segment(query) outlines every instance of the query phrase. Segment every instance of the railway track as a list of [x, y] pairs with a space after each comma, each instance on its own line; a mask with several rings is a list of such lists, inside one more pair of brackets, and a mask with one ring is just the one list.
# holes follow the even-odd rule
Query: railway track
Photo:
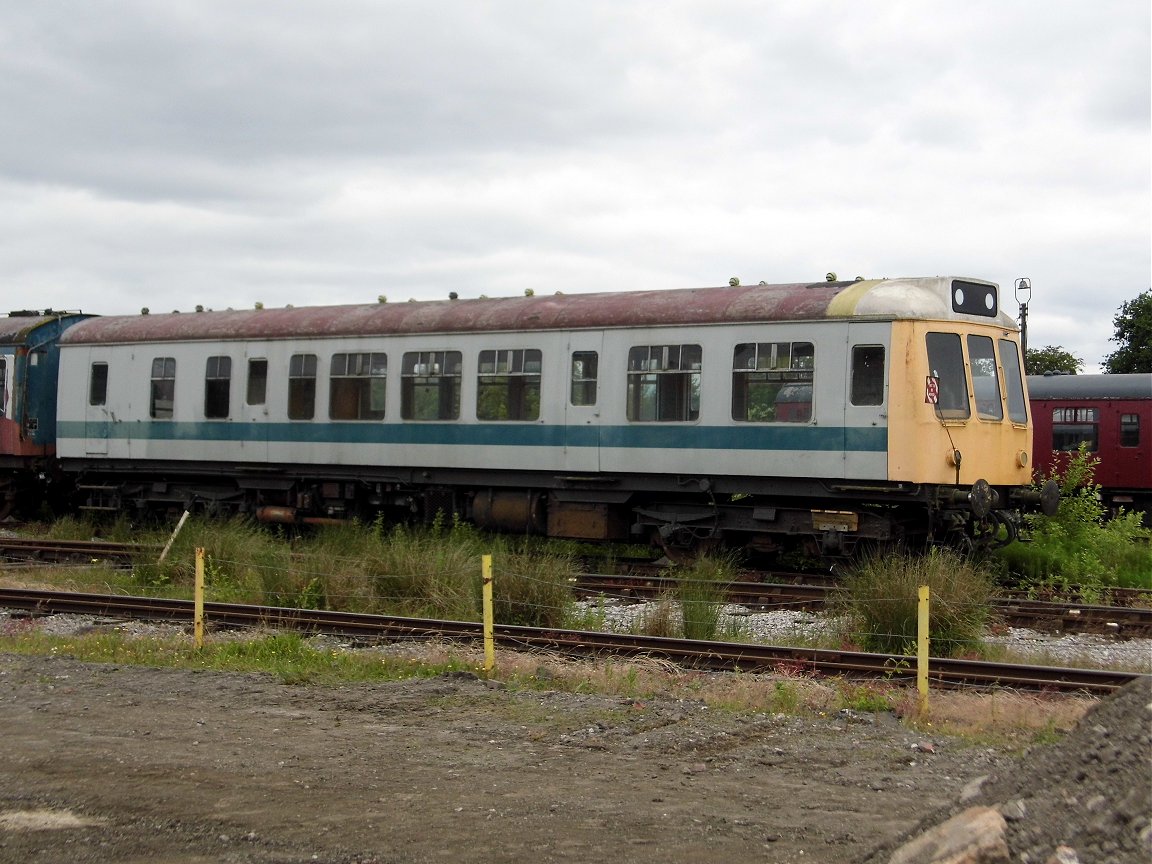
[[[1101, 633], [1133, 638], [1152, 638], [1152, 608], [1136, 605], [1117, 606], [1035, 600], [1022, 596], [994, 598], [991, 605], [994, 616], [1008, 626], [1062, 633]], [[817, 610], [824, 609], [840, 589], [828, 584], [773, 583], [742, 581], [726, 585], [727, 600], [751, 609], [766, 610], [802, 609]], [[574, 588], [583, 596], [603, 596], [627, 601], [651, 599], [675, 593], [681, 580], [671, 577], [604, 574], [577, 574]], [[1119, 594], [1131, 604], [1149, 598], [1148, 592]]]
[[[994, 614], [1007, 626], [1063, 633], [1099, 633], [1131, 638], [1152, 638], [1152, 593], [1135, 589], [1110, 589], [1108, 596], [1116, 605], [1075, 603], [1039, 600], [1020, 595], [995, 598], [992, 604]], [[53, 540], [0, 537], [0, 554], [10, 561], [46, 563], [89, 563], [94, 560], [109, 560], [126, 567], [144, 552], [159, 554], [158, 547], [108, 541]], [[803, 574], [783, 574], [784, 581], [746, 580], [729, 583], [726, 587], [728, 601], [755, 610], [822, 610], [839, 589], [830, 577], [816, 581]], [[574, 576], [574, 590], [581, 596], [603, 596], [626, 601], [652, 599], [674, 593], [681, 580], [647, 563], [637, 569], [638, 562], [628, 562], [631, 572], [607, 574], [579, 573]], [[774, 580], [782, 574], [762, 574]]]
[[90, 563], [96, 560], [109, 560], [121, 564], [129, 564], [144, 551], [151, 551], [154, 547], [137, 544], [98, 540], [59, 540], [35, 538], [1, 537], [0, 542], [0, 555], [9, 562], [64, 563]]
[[[874, 677], [910, 683], [915, 679], [915, 657], [807, 648], [796, 648], [504, 625], [496, 625], [494, 636], [501, 646], [517, 650], [547, 650], [573, 654], [657, 658], [690, 668], [720, 671], [767, 672], [784, 671], [815, 676]], [[284, 629], [375, 640], [436, 639], [475, 641], [482, 638], [482, 625], [478, 623], [222, 603], [204, 603], [205, 615], [211, 626]], [[1055, 692], [1108, 693], [1140, 677], [1138, 673], [931, 658], [928, 675], [934, 687], [1004, 687]], [[0, 606], [32, 615], [83, 614], [116, 618], [191, 623], [194, 603], [186, 600], [19, 589], [0, 589]]]

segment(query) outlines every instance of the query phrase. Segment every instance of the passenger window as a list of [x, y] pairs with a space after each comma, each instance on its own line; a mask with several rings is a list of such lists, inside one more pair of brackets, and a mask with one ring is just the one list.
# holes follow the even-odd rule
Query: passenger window
[[627, 420], [637, 422], [653, 421], [658, 422], [690, 421], [698, 419], [700, 405], [701, 345], [671, 345], [637, 346], [630, 349], [627, 374]]
[[477, 418], [481, 420], [500, 421], [527, 421], [539, 419], [540, 413], [542, 353], [535, 349], [481, 350], [479, 357], [477, 384]]
[[736, 345], [733, 353], [731, 414], [734, 420], [752, 422], [806, 422], [811, 421], [814, 366], [814, 348], [811, 342], [779, 342], [775, 343], [743, 343]]
[[572, 352], [570, 391], [570, 403], [574, 406], [591, 406], [596, 404], [597, 398], [598, 352], [592, 351]]
[[1140, 418], [1138, 414], [1122, 414], [1120, 420], [1120, 446], [1125, 447], [1135, 447], [1139, 446], [1140, 438]]
[[462, 371], [462, 356], [460, 351], [435, 351], [431, 352], [408, 352], [404, 354], [401, 373], [401, 417], [406, 420], [455, 420], [459, 418], [460, 408], [460, 388]]
[[339, 353], [332, 356], [330, 375], [330, 418], [340, 420], [367, 420], [382, 419], [385, 415], [387, 355], [383, 353]]
[[176, 362], [174, 358], [159, 357], [153, 359], [151, 374], [150, 416], [155, 419], [169, 419], [173, 417]]
[[1005, 377], [1005, 383], [1008, 399], [1008, 411], [1010, 420], [1014, 423], [1025, 424], [1028, 420], [1027, 400], [1024, 393], [1022, 369], [1017, 345], [1014, 341], [1002, 339], [1000, 343], [1000, 355]]
[[205, 385], [205, 398], [204, 413], [206, 418], [213, 419], [220, 419], [229, 417], [230, 402], [231, 358], [226, 356], [214, 356], [207, 358]]
[[850, 392], [850, 402], [856, 406], [878, 406], [884, 404], [885, 360], [885, 350], [883, 346], [858, 345], [853, 347]]
[[8, 399], [7, 358], [0, 358], [0, 416], [7, 417]]
[[1099, 427], [1099, 411], [1095, 408], [1079, 407], [1065, 407], [1052, 410], [1053, 436], [1052, 450], [1067, 452], [1076, 451], [1082, 443], [1087, 445], [1088, 452], [1098, 451]]
[[266, 398], [268, 367], [268, 359], [260, 358], [248, 360], [248, 373], [246, 391], [246, 403], [251, 406], [265, 404]]
[[315, 412], [315, 404], [317, 365], [317, 356], [312, 354], [297, 354], [290, 357], [289, 371], [288, 414], [289, 419], [302, 420], [313, 419]]
[[969, 334], [967, 338], [969, 358], [978, 418], [986, 420], [1003, 420], [1003, 411], [998, 373], [992, 338], [986, 336]]
[[960, 335], [952, 333], [927, 333], [926, 344], [931, 379], [936, 380], [936, 395], [935, 412], [938, 417], [945, 420], [969, 419], [971, 412], [967, 384], [964, 372], [964, 360]]
[[92, 363], [90, 371], [89, 400], [89, 406], [101, 406], [106, 405], [108, 376], [108, 363]]

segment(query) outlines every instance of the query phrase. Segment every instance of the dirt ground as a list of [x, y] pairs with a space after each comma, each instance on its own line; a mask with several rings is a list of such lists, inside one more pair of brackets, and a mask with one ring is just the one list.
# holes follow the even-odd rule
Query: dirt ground
[[923, 736], [888, 717], [841, 712], [807, 719], [784, 715], [723, 713], [689, 701], [638, 701], [570, 693], [513, 691], [464, 673], [397, 683], [294, 687], [263, 675], [209, 673], [82, 663], [62, 658], [0, 655], [0, 721], [6, 753], [0, 761], [0, 861], [5, 862], [468, 862], [854, 862], [893, 842], [926, 816], [953, 803], [966, 783], [983, 774], [1012, 775], [1020, 756], [948, 736]]

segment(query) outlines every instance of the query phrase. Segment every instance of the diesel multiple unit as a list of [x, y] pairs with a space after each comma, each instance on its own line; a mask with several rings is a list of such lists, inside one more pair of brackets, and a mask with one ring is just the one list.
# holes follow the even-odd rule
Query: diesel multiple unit
[[1012, 538], [1022, 509], [1055, 506], [1055, 498], [1032, 489], [1032, 432], [1016, 323], [1000, 309], [997, 285], [976, 279], [935, 277], [614, 293], [89, 318], [71, 321], [60, 337], [55, 454], [85, 508], [121, 512], [193, 508], [294, 524], [348, 518], [430, 520], [441, 514], [492, 529], [592, 540], [651, 540], [671, 550], [720, 543], [772, 551], [798, 546], [827, 553], [849, 552], [862, 541], [969, 545]]

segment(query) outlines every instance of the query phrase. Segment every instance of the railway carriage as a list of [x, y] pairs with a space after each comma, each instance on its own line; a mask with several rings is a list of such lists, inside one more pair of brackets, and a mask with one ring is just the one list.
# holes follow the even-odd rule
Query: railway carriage
[[58, 341], [62, 332], [85, 316], [81, 313], [65, 312], [14, 311], [0, 318], [0, 518], [6, 518], [19, 502], [31, 509], [42, 500], [49, 487], [46, 482], [54, 469], [57, 378], [59, 362]]
[[1014, 536], [1019, 509], [1056, 503], [1031, 488], [1031, 432], [1015, 322], [999, 309], [998, 286], [982, 280], [936, 277], [591, 294], [111, 317], [81, 322], [63, 338], [59, 452], [66, 469], [78, 476], [84, 507], [109, 510], [195, 507], [293, 523], [347, 518], [459, 516], [486, 528], [594, 540], [652, 539], [670, 550], [723, 541], [773, 551], [799, 544], [828, 553], [850, 552], [859, 541], [968, 543]]
[[1083, 445], [1098, 461], [1094, 479], [1099, 486], [1103, 504], [1111, 510], [1142, 511], [1146, 523], [1152, 524], [1152, 373], [1135, 374], [1063, 375], [1029, 376], [1028, 383], [1034, 419], [1035, 448], [1037, 469], [1046, 474], [1063, 469], [1069, 454]]

